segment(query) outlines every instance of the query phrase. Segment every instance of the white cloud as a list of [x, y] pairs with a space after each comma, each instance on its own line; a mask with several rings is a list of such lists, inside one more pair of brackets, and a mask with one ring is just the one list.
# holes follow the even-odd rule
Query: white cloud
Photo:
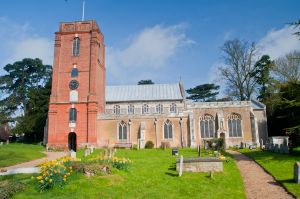
[[128, 70], [134, 70], [138, 69], [141, 76], [143, 76], [142, 72], [149, 73], [149, 70], [153, 70], [161, 68], [166, 66], [168, 61], [178, 52], [180, 48], [195, 43], [195, 42], [187, 38], [185, 32], [186, 26], [181, 24], [177, 25], [171, 26], [166, 26], [158, 25], [148, 28], [146, 28], [134, 36], [133, 39], [130, 39], [127, 48], [109, 47], [107, 49], [107, 69], [111, 72], [113, 76], [120, 78], [133, 78], [128, 74]]
[[52, 65], [53, 59], [53, 46], [52, 41], [47, 38], [42, 37], [32, 33], [33, 31], [28, 23], [20, 24], [12, 21], [4, 17], [0, 17], [0, 24], [1, 28], [0, 31], [0, 41], [1, 45], [0, 52], [0, 63], [2, 67], [9, 63], [12, 63], [27, 57], [32, 58], [39, 58], [43, 60], [43, 63]]
[[259, 48], [260, 46], [260, 51], [264, 54], [268, 54], [272, 59], [276, 59], [294, 50], [300, 50], [300, 42], [299, 38], [292, 34], [296, 31], [293, 27], [289, 26], [286, 26], [280, 29], [273, 29], [266, 34], [258, 43]]

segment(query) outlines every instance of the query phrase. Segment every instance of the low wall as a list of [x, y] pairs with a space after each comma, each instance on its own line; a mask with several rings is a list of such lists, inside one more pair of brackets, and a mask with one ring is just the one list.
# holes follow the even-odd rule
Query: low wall
[[[183, 161], [183, 166], [182, 171], [189, 172], [209, 172], [213, 170], [215, 172], [222, 172], [223, 170], [223, 161], [216, 158], [184, 158]], [[176, 164], [176, 170], [179, 171], [180, 163], [180, 159], [177, 159]]]

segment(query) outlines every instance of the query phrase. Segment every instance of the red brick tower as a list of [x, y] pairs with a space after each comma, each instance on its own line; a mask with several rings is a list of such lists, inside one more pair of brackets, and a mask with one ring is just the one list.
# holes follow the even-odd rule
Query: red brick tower
[[105, 108], [105, 54], [104, 37], [95, 21], [81, 21], [79, 22], [61, 23], [59, 31], [55, 33], [55, 41], [54, 58], [52, 80], [52, 88], [48, 116], [49, 120], [48, 127], [48, 145], [54, 147], [67, 148], [76, 150], [76, 146], [82, 146], [86, 144], [91, 144], [96, 145], [96, 127], [97, 113], [103, 112]]

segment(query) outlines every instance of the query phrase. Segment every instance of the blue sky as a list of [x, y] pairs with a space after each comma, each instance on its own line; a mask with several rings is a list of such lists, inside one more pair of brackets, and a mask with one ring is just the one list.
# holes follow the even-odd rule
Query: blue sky
[[[200, 84], [213, 82], [222, 85], [218, 80], [217, 68], [223, 64], [222, 56], [220, 48], [226, 40], [236, 38], [257, 43], [261, 54], [266, 53], [270, 54], [271, 58], [275, 59], [292, 50], [300, 50], [300, 40], [291, 34], [294, 30], [286, 24], [295, 21], [300, 18], [299, 12], [300, 1], [296, 0], [229, 0], [225, 1], [209, 0], [121, 0], [86, 0], [85, 19], [96, 19], [105, 37], [106, 51], [107, 84], [111, 85], [128, 84], [134, 84], [141, 79], [151, 79], [156, 83], [170, 83], [177, 82], [181, 77], [186, 89]], [[0, 8], [0, 40], [1, 44], [0, 53], [0, 74], [4, 74], [2, 68], [6, 64], [27, 57], [39, 57], [52, 66], [53, 52], [54, 32], [58, 30], [58, 22], [80, 20], [82, 0], [54, 0], [48, 1], [26, 0], [2, 0]]]

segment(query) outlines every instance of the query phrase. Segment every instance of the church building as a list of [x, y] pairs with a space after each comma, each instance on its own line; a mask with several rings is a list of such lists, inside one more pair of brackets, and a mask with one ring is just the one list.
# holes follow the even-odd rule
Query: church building
[[60, 24], [59, 31], [55, 33], [55, 41], [52, 83], [48, 117], [48, 125], [46, 136], [48, 147], [75, 150], [88, 145], [96, 147], [131, 147], [136, 144], [139, 148], [144, 148], [147, 141], [152, 141], [157, 148], [164, 146], [177, 147], [195, 147], [199, 144], [203, 146], [204, 140], [221, 137], [225, 139], [226, 147], [245, 143], [258, 145], [265, 141], [267, 137], [266, 107], [258, 101], [198, 102], [194, 102], [186, 99], [184, 86], [182, 82], [165, 84], [106, 86], [105, 46], [103, 34], [96, 21], [86, 21], [64, 22]]

